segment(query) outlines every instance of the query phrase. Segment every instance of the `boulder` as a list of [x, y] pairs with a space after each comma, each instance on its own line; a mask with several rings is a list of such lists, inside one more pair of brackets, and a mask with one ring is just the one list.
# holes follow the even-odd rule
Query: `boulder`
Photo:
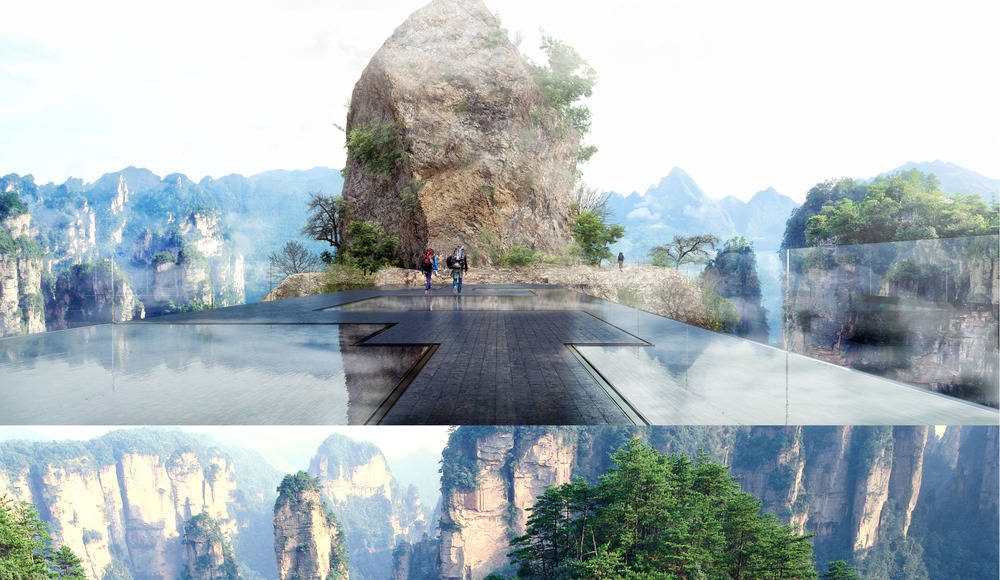
[[354, 89], [346, 126], [348, 138], [368, 130], [390, 135], [389, 143], [376, 149], [381, 166], [359, 147], [348, 147], [347, 173], [343, 193], [352, 220], [371, 220], [400, 236], [400, 257], [413, 266], [426, 246], [446, 255], [458, 244], [464, 244], [475, 258], [488, 259], [477, 247], [482, 235], [491, 236], [503, 249], [519, 244], [550, 253], [563, 249], [570, 239], [568, 216], [580, 137], [545, 101], [525, 62], [498, 21], [481, 0], [435, 0], [411, 15], [386, 41], [364, 70]]

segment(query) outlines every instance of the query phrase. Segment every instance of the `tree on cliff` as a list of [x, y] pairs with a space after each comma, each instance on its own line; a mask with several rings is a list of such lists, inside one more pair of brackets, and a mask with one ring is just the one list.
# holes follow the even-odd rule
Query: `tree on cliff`
[[28, 207], [15, 191], [9, 191], [4, 193], [0, 193], [0, 221], [13, 217], [28, 213]]
[[766, 311], [762, 305], [762, 295], [757, 270], [757, 259], [752, 243], [741, 236], [737, 236], [726, 241], [721, 250], [708, 263], [700, 276], [702, 288], [730, 301], [734, 305], [738, 316], [733, 331], [736, 335], [766, 342], [768, 333]]
[[[531, 74], [540, 89], [545, 102], [559, 113], [562, 121], [575, 129], [582, 137], [589, 132], [591, 124], [591, 112], [588, 106], [578, 102], [585, 97], [590, 97], [597, 78], [596, 72], [579, 54], [574, 48], [552, 37], [543, 35], [541, 46], [547, 57], [547, 65], [528, 64]], [[594, 146], [580, 146], [578, 154], [578, 162], [586, 162], [598, 149]]]
[[694, 461], [682, 455], [665, 455], [635, 438], [611, 456], [615, 465], [601, 476], [596, 486], [579, 481], [547, 489], [535, 504], [528, 519], [526, 534], [513, 540], [511, 556], [523, 578], [677, 578], [736, 579], [755, 578], [816, 579], [810, 536], [797, 534], [770, 514], [760, 514], [761, 501], [741, 490], [726, 468], [703, 455]]
[[827, 569], [821, 574], [821, 580], [860, 580], [859, 576], [844, 560], [838, 560], [829, 563]]
[[308, 205], [308, 216], [306, 224], [301, 231], [303, 235], [321, 241], [326, 241], [339, 253], [342, 242], [342, 235], [347, 207], [340, 196], [325, 196], [320, 193], [312, 193]]
[[886, 176], [881, 176], [868, 183], [845, 179], [820, 183], [810, 190], [804, 204], [793, 212], [787, 223], [782, 248], [797, 248], [826, 244], [855, 244], [942, 238], [990, 234], [996, 233], [1000, 220], [996, 207], [991, 208], [977, 195], [948, 195], [942, 192], [935, 176], [914, 169]]
[[653, 265], [676, 268], [685, 263], [706, 263], [719, 240], [717, 236], [710, 234], [697, 234], [689, 236], [675, 235], [671, 242], [653, 247], [649, 252]]
[[320, 262], [319, 258], [300, 243], [295, 241], [288, 241], [282, 248], [280, 252], [273, 252], [268, 256], [269, 264], [282, 275], [286, 277], [293, 274], [315, 271], [319, 266]]
[[44, 523], [39, 519], [37, 509], [25, 502], [19, 502], [4, 496], [0, 498], [0, 580], [18, 580], [28, 578], [64, 578], [84, 580], [85, 576], [79, 559], [66, 545], [56, 550], [51, 543], [51, 539]]
[[593, 265], [600, 265], [601, 261], [613, 257], [608, 246], [621, 238], [624, 234], [624, 227], [616, 224], [608, 225], [603, 217], [591, 210], [579, 210], [574, 207], [571, 217], [573, 237], [580, 249], [581, 256], [585, 263]]

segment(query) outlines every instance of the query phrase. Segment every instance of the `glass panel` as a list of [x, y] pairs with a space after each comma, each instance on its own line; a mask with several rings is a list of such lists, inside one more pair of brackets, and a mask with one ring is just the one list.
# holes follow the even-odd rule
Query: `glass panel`
[[0, 360], [3, 370], [0, 382], [0, 424], [37, 423], [42, 416], [46, 422], [65, 424], [355, 424], [364, 423], [424, 354], [426, 346], [357, 346], [362, 339], [385, 327], [381, 325], [134, 324], [97, 326], [0, 340]]
[[998, 321], [998, 236], [972, 237], [796, 249], [789, 252], [785, 293], [785, 342], [790, 351], [996, 408], [998, 401]]

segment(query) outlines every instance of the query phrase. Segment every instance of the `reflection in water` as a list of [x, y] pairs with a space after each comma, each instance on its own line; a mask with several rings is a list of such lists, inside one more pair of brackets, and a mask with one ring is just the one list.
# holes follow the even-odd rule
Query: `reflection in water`
[[384, 326], [380, 325], [196, 325], [138, 324], [95, 326], [0, 341], [0, 423], [15, 424], [46, 422], [73, 424], [342, 424], [365, 421], [422, 355], [425, 347], [355, 346], [363, 338]]
[[675, 345], [664, 347], [576, 346], [578, 350], [649, 423], [658, 424], [927, 424], [939, 423], [996, 424], [998, 417], [995, 411], [821, 362], [743, 341], [724, 340], [699, 340], [698, 349], [688, 352], [692, 358], [683, 365], [674, 364], [675, 357], [685, 350]]
[[843, 366], [850, 367], [995, 407], [1000, 403], [1000, 342], [997, 329], [1000, 322], [1000, 299], [997, 274], [1000, 261], [1000, 239], [996, 235], [797, 249], [789, 252], [786, 284], [787, 342], [789, 350]]

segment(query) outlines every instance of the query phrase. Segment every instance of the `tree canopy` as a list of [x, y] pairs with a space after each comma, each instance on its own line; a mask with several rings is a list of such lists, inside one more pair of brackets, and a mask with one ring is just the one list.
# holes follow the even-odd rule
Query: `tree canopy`
[[602, 260], [611, 258], [612, 254], [608, 246], [624, 236], [624, 227], [616, 224], [612, 225], [607, 224], [604, 218], [592, 210], [577, 210], [571, 214], [571, 229], [573, 237], [580, 249], [581, 256], [585, 263], [598, 266]]
[[638, 439], [632, 439], [612, 456], [614, 466], [602, 475], [595, 486], [581, 480], [547, 489], [538, 499], [528, 519], [526, 533], [512, 541], [511, 559], [518, 565], [520, 578], [635, 578], [672, 580], [691, 579], [815, 579], [810, 536], [797, 534], [770, 514], [761, 514], [761, 501], [741, 490], [724, 466], [703, 455], [694, 460], [682, 455], [665, 455]]
[[675, 235], [671, 242], [653, 247], [649, 252], [653, 265], [676, 268], [685, 263], [707, 263], [711, 256], [711, 252], [719, 242], [718, 236], [710, 234], [697, 234], [688, 236]]
[[16, 501], [6, 496], [0, 496], [0, 580], [17, 580], [29, 578], [61, 578], [85, 580], [85, 576], [80, 560], [66, 545], [59, 548], [54, 547], [45, 525], [39, 518], [37, 510], [30, 504]]
[[804, 204], [793, 212], [786, 225], [783, 248], [795, 248], [825, 244], [855, 244], [955, 237], [996, 233], [1000, 224], [996, 207], [989, 207], [978, 195], [949, 195], [942, 192], [935, 176], [914, 169], [874, 179], [869, 183], [848, 179], [824, 182], [811, 189]]
[[316, 271], [321, 263], [319, 257], [311, 252], [302, 244], [296, 241], [287, 241], [280, 251], [271, 253], [268, 258], [269, 264], [285, 277], [293, 274]]

